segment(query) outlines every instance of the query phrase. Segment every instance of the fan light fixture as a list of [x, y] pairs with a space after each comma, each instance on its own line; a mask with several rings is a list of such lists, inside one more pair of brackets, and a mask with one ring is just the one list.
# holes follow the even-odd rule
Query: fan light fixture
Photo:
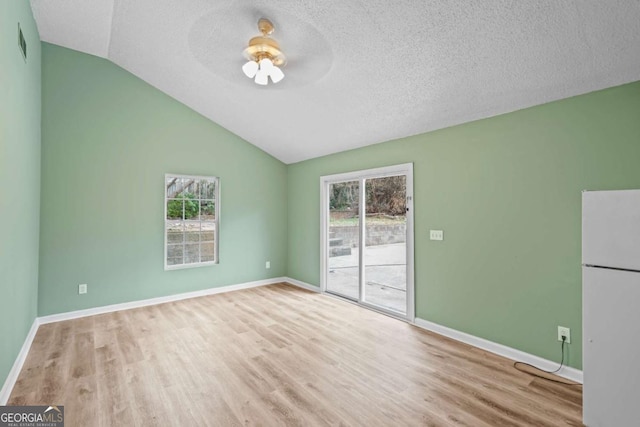
[[255, 83], [261, 85], [267, 85], [270, 77], [273, 83], [278, 83], [284, 78], [284, 74], [279, 67], [285, 65], [286, 59], [280, 48], [279, 43], [270, 37], [274, 30], [272, 22], [265, 18], [261, 18], [258, 22], [258, 28], [262, 35], [251, 38], [248, 46], [242, 53], [249, 61], [243, 65], [242, 70], [247, 77], [254, 79]]

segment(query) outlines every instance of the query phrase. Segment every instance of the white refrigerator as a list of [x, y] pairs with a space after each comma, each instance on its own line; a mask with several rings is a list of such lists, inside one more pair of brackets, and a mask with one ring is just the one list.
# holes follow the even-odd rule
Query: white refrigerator
[[616, 426], [640, 426], [640, 190], [624, 190], [620, 191], [587, 191], [583, 193], [582, 249], [583, 295], [583, 422], [587, 427]]

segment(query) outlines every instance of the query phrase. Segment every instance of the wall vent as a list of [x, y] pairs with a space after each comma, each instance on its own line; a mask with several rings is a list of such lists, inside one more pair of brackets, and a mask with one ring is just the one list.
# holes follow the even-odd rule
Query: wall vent
[[27, 57], [27, 44], [22, 31], [19, 22], [18, 25], [18, 44], [21, 52], [26, 63]]

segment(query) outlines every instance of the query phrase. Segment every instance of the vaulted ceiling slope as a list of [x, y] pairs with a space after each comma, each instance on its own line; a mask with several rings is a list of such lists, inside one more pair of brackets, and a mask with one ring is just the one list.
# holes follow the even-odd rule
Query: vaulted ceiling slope
[[[284, 162], [289, 163], [442, 128], [612, 86], [640, 80], [640, 0], [468, 0], [400, 0], [392, 2], [379, 0], [261, 0], [30, 0], [42, 40], [108, 59]], [[264, 15], [277, 26], [274, 34], [288, 58], [284, 80], [276, 85], [258, 86], [240, 72], [244, 61], [241, 53], [250, 38], [258, 34], [256, 21]]]

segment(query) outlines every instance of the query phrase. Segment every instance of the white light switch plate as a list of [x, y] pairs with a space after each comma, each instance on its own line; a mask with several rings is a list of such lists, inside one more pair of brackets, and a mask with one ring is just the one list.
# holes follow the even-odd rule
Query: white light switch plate
[[80, 284], [78, 288], [78, 293], [81, 294], [86, 294], [87, 292], [87, 284]]
[[441, 241], [444, 239], [444, 235], [443, 230], [430, 230], [430, 240], [434, 240]]

